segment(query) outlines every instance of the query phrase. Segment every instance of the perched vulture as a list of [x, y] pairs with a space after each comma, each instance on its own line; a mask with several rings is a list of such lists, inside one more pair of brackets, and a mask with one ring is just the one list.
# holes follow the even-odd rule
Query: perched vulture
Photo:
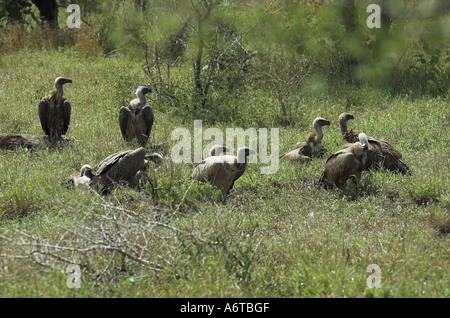
[[222, 191], [222, 193], [228, 195], [230, 191], [233, 187], [236, 180], [245, 172], [247, 165], [247, 157], [252, 154], [256, 154], [255, 151], [247, 147], [242, 147], [238, 149], [237, 156], [227, 155], [213, 156], [206, 158], [195, 167], [191, 177], [195, 180], [203, 182], [208, 182]]
[[326, 151], [324, 147], [321, 143], [323, 137], [323, 133], [322, 126], [329, 126], [330, 122], [326, 119], [318, 117], [313, 121], [313, 125], [315, 132], [309, 133], [307, 137], [302, 141], [298, 143], [292, 148], [288, 151], [279, 156], [278, 158], [292, 161], [296, 161], [305, 162], [310, 161], [312, 157], [321, 157]]
[[39, 104], [38, 109], [41, 126], [44, 132], [52, 141], [61, 139], [61, 135], [66, 134], [70, 122], [71, 110], [71, 106], [70, 104], [63, 95], [63, 85], [67, 83], [72, 83], [72, 80], [67, 78], [59, 77], [55, 80], [55, 89], [47, 96], [42, 99]]
[[[389, 143], [387, 141], [372, 137], [368, 137], [369, 147], [367, 154], [366, 166], [365, 169], [371, 169], [378, 170], [381, 165], [392, 172], [406, 174], [411, 174], [409, 167], [402, 160], [402, 154]], [[357, 131], [352, 128], [349, 132], [347, 126], [347, 121], [354, 118], [352, 114], [342, 113], [339, 118], [341, 131], [344, 140], [350, 143], [353, 143], [359, 140]]]
[[325, 169], [319, 181], [325, 188], [342, 187], [347, 180], [352, 176], [360, 177], [362, 172], [365, 168], [365, 161], [367, 157], [367, 152], [369, 145], [367, 137], [364, 133], [359, 133], [359, 141], [351, 144], [347, 147], [335, 153], [328, 158], [326, 162]]
[[150, 88], [143, 86], [139, 86], [136, 91], [137, 98], [132, 100], [129, 106], [126, 107], [122, 106], [119, 112], [119, 124], [122, 135], [125, 141], [130, 142], [136, 139], [141, 147], [145, 146], [149, 138], [154, 119], [152, 108], [146, 104], [145, 94], [151, 92]]

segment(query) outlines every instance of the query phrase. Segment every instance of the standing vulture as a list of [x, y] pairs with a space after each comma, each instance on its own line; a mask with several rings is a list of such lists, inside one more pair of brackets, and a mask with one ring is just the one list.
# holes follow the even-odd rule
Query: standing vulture
[[145, 146], [149, 138], [154, 119], [152, 108], [146, 104], [145, 94], [151, 92], [150, 88], [143, 86], [137, 87], [136, 94], [137, 98], [132, 100], [129, 106], [126, 107], [122, 106], [119, 112], [119, 124], [122, 135], [125, 141], [130, 142], [136, 139], [141, 147]]
[[365, 168], [365, 163], [367, 156], [367, 152], [369, 145], [367, 137], [364, 133], [359, 133], [359, 141], [351, 144], [347, 147], [335, 153], [328, 158], [326, 162], [325, 170], [320, 178], [319, 183], [327, 189], [335, 186], [342, 187], [347, 180], [352, 176], [360, 177], [362, 172]]
[[[402, 160], [402, 154], [389, 143], [387, 141], [372, 137], [368, 137], [369, 147], [367, 154], [366, 169], [372, 168], [370, 169], [378, 170], [381, 165], [392, 172], [406, 174], [411, 174], [409, 167]], [[350, 143], [353, 143], [359, 140], [357, 131], [352, 128], [349, 132], [347, 126], [347, 121], [354, 118], [354, 116], [343, 112], [339, 117], [341, 131], [344, 140]]]
[[63, 85], [67, 83], [72, 83], [71, 79], [60, 77], [55, 80], [55, 89], [47, 96], [42, 99], [39, 104], [38, 109], [41, 126], [44, 132], [49, 138], [51, 141], [60, 140], [62, 135], [66, 134], [70, 122], [71, 110], [71, 106], [70, 104], [63, 95]]
[[228, 195], [230, 191], [233, 187], [236, 180], [242, 176], [246, 169], [247, 165], [247, 157], [252, 154], [256, 154], [255, 151], [247, 147], [242, 147], [238, 149], [237, 156], [228, 155], [214, 156], [206, 158], [195, 167], [191, 177], [195, 180], [203, 182], [208, 182], [221, 190], [224, 195]]
[[324, 147], [321, 143], [323, 137], [323, 133], [322, 126], [329, 126], [330, 122], [326, 119], [318, 117], [313, 121], [313, 125], [315, 132], [309, 133], [307, 137], [302, 141], [298, 143], [292, 148], [288, 151], [279, 156], [278, 158], [292, 161], [296, 161], [305, 162], [310, 161], [312, 157], [321, 157], [326, 151]]

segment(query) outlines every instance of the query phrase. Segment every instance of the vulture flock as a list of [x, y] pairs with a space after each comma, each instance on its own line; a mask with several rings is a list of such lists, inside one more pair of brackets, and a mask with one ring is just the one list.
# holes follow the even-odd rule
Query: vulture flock
[[[145, 86], [140, 86], [135, 90], [136, 98], [131, 101], [128, 106], [121, 107], [118, 114], [120, 131], [123, 138], [127, 143], [137, 142], [140, 148], [129, 150], [125, 150], [109, 155], [94, 168], [87, 164], [83, 164], [79, 172], [73, 174], [68, 183], [75, 186], [88, 186], [102, 194], [108, 194], [116, 184], [122, 184], [133, 186], [138, 186], [140, 180], [150, 161], [159, 164], [163, 161], [163, 156], [157, 153], [147, 154], [145, 148], [148, 142], [154, 120], [152, 108], [146, 104], [146, 94], [151, 93], [151, 89]], [[401, 153], [385, 140], [367, 136], [362, 132], [358, 132], [353, 128], [348, 130], [348, 121], [355, 119], [353, 115], [343, 112], [339, 117], [340, 132], [345, 143], [341, 149], [327, 158], [324, 170], [319, 180], [319, 185], [327, 189], [341, 187], [350, 179], [356, 180], [360, 178], [363, 171], [370, 169], [376, 170], [382, 168], [397, 173], [410, 175], [411, 171], [402, 159]], [[194, 167], [191, 177], [193, 181], [206, 182], [218, 188], [225, 196], [229, 195], [235, 183], [244, 173], [247, 167], [248, 156], [256, 154], [255, 150], [245, 147], [238, 148], [237, 156], [226, 154], [230, 151], [220, 144], [210, 148], [210, 155]], [[41, 126], [49, 141], [58, 143], [68, 131], [71, 114], [71, 104], [63, 95], [63, 85], [73, 82], [70, 78], [58, 77], [55, 81], [55, 89], [40, 101], [38, 110]], [[279, 156], [279, 160], [304, 163], [309, 162], [315, 158], [322, 158], [327, 151], [322, 142], [324, 134], [323, 127], [331, 125], [330, 121], [321, 117], [316, 117], [312, 124], [314, 131], [308, 134], [305, 139], [299, 142], [290, 149]], [[9, 142], [16, 140], [23, 142], [18, 136], [10, 136], [6, 138], [0, 138], [0, 147], [3, 139]], [[36, 142], [25, 135], [22, 138]]]

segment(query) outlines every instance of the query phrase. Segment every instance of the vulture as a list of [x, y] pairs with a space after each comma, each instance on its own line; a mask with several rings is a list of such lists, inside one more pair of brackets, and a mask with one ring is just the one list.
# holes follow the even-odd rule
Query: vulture
[[149, 138], [154, 119], [152, 108], [148, 105], [146, 105], [146, 101], [145, 94], [151, 92], [151, 89], [145, 86], [141, 86], [137, 88], [136, 93], [137, 98], [132, 100], [129, 106], [122, 106], [119, 111], [119, 122], [121, 133], [125, 141], [130, 142], [136, 139], [141, 147], [145, 146]]
[[149, 161], [152, 161], [158, 164], [162, 161], [162, 156], [156, 153], [149, 155], [145, 155], [145, 149], [141, 147], [135, 150], [126, 150], [116, 153], [110, 155], [103, 160], [93, 169], [89, 164], [85, 164], [81, 167], [80, 172], [73, 175], [71, 179], [67, 182], [69, 185], [82, 186], [90, 186], [97, 190], [102, 194], [106, 194], [110, 192], [112, 186], [121, 183], [125, 183], [134, 186], [138, 184], [138, 179], [147, 166]]
[[93, 188], [98, 190], [103, 194], [108, 193], [115, 184], [123, 183], [134, 186], [137, 185], [137, 181], [136, 176], [139, 171], [144, 171], [148, 162], [145, 158], [145, 150], [142, 146], [134, 150], [125, 150], [110, 155], [101, 161], [93, 170], [95, 177], [92, 181]]
[[282, 159], [293, 161], [307, 162], [311, 160], [312, 157], [321, 157], [326, 151], [324, 147], [321, 143], [323, 136], [323, 132], [322, 127], [331, 125], [329, 120], [320, 117], [317, 117], [313, 122], [314, 132], [309, 133], [307, 137], [302, 141], [298, 143], [292, 148], [278, 157]]
[[38, 110], [41, 126], [44, 132], [52, 141], [61, 139], [61, 135], [66, 134], [70, 122], [71, 110], [71, 106], [68, 100], [63, 95], [63, 84], [72, 83], [72, 79], [61, 77], [55, 79], [55, 89], [47, 96], [42, 99], [39, 104]]
[[102, 194], [106, 194], [110, 192], [113, 186], [123, 183], [133, 186], [137, 185], [139, 180], [138, 179], [147, 166], [149, 160], [159, 163], [162, 158], [159, 154], [145, 155], [145, 149], [142, 147], [134, 150], [126, 150], [116, 153], [110, 155], [101, 161], [93, 170], [90, 165], [85, 164], [81, 167], [80, 172], [73, 175], [67, 184], [71, 185], [80, 186], [88, 185], [90, 186]]
[[[411, 174], [409, 167], [402, 160], [402, 154], [389, 143], [387, 141], [372, 137], [368, 137], [369, 147], [367, 154], [366, 166], [365, 169], [371, 169], [378, 170], [382, 164], [386, 169], [396, 173]], [[347, 121], [354, 118], [354, 116], [343, 112], [339, 117], [340, 126], [343, 139], [349, 143], [353, 143], [359, 140], [357, 131], [352, 128], [349, 132], [347, 126]]]
[[242, 147], [238, 149], [237, 156], [229, 155], [225, 155], [213, 156], [206, 158], [201, 162], [196, 165], [192, 174], [192, 179], [203, 182], [208, 182], [221, 190], [224, 195], [229, 195], [230, 190], [232, 189], [236, 180], [242, 176], [246, 169], [247, 165], [247, 157], [252, 154], [256, 154], [255, 151], [247, 147]]
[[[342, 113], [339, 117], [339, 121], [341, 133], [344, 139], [345, 140], [347, 134], [349, 133], [347, 125], [347, 121], [349, 120], [353, 120], [354, 118], [354, 116], [350, 114], [346, 113]], [[349, 142], [351, 141], [346, 140]]]
[[342, 187], [347, 180], [352, 176], [360, 177], [362, 172], [365, 168], [365, 162], [367, 158], [367, 152], [369, 147], [369, 143], [367, 137], [363, 132], [358, 135], [359, 141], [356, 142], [349, 145], [343, 149], [335, 153], [328, 158], [326, 162], [325, 169], [318, 183], [322, 185], [327, 189], [335, 186]]

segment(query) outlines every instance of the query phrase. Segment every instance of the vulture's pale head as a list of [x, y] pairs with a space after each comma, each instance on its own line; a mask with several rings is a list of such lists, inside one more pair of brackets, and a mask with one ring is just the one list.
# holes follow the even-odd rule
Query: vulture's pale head
[[341, 114], [340, 114], [339, 118], [339, 122], [341, 123], [345, 123], [349, 120], [353, 120], [354, 118], [354, 116], [348, 113], [343, 113]]
[[148, 93], [152, 92], [151, 88], [144, 86], [139, 86], [136, 91], [137, 92], [135, 92], [138, 97], [141, 95], [143, 96], [144, 95]]
[[146, 155], [145, 158], [147, 161], [151, 161], [157, 164], [160, 164], [163, 160], [163, 156], [157, 153], [154, 153], [150, 155]]
[[361, 133], [357, 136], [359, 137], [359, 141], [361, 144], [363, 148], [363, 151], [367, 151], [367, 150], [369, 146], [369, 144], [368, 139], [365, 133]]
[[57, 77], [55, 81], [55, 87], [61, 86], [68, 83], [72, 83], [72, 80], [70, 78], [58, 77]]
[[239, 163], [243, 163], [246, 162], [246, 157], [250, 155], [256, 155], [256, 153], [253, 149], [246, 147], [242, 147], [238, 149], [237, 155], [238, 161]]
[[364, 133], [360, 133], [358, 137], [360, 138], [359, 141], [355, 142], [356, 143], [351, 143], [347, 149], [351, 152], [357, 157], [359, 157], [364, 154], [363, 153], [367, 151], [369, 145], [367, 137]]
[[84, 176], [90, 178], [88, 179], [92, 179], [93, 175], [93, 170], [91, 166], [87, 164], [85, 164], [81, 167], [80, 172], [80, 176]]
[[319, 127], [328, 126], [330, 125], [330, 121], [329, 121], [326, 119], [321, 117], [317, 117], [313, 122], [313, 126], [315, 127]]
[[[342, 133], [344, 135], [348, 133], [347, 122], [349, 120], [353, 120], [354, 118], [354, 116], [350, 114], [346, 113], [342, 113], [339, 117], [339, 122], [341, 131], [341, 135]], [[347, 141], [349, 141], [348, 139], [344, 137]]]

